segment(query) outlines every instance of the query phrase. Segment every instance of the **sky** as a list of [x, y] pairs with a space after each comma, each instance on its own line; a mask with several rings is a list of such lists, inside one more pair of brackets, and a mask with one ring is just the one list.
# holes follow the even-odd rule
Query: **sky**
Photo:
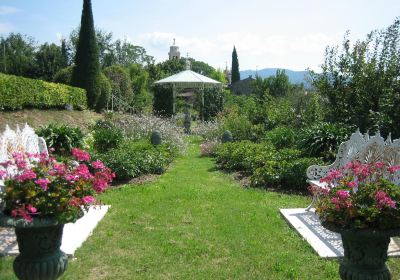
[[[102, 30], [113, 33], [114, 39], [126, 39], [133, 44], [141, 46], [159, 62], [167, 60], [169, 48], [175, 38], [181, 52], [181, 56], [189, 56], [209, 64], [216, 68], [224, 69], [226, 64], [230, 66], [233, 47], [235, 44], [238, 54], [240, 70], [271, 68], [284, 68], [294, 70], [304, 70], [308, 68], [318, 70], [323, 61], [325, 47], [340, 44], [346, 31], [350, 31], [350, 37], [352, 41], [364, 39], [370, 31], [385, 28], [394, 22], [395, 18], [400, 16], [400, 0], [274, 0], [196, 0], [92, 0], [95, 25]], [[59, 43], [60, 36], [68, 37], [72, 30], [79, 25], [83, 0], [0, 0], [0, 36], [6, 36], [11, 32], [21, 33], [33, 37], [38, 43], [51, 42]]]

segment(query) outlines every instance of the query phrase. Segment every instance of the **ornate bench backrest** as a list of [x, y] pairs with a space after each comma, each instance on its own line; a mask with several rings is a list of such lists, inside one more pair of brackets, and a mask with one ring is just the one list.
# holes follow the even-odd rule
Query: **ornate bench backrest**
[[[18, 126], [15, 131], [9, 128], [8, 124], [5, 130], [0, 136], [0, 163], [8, 161], [12, 158], [13, 153], [18, 152], [26, 152], [34, 154], [40, 153], [44, 153], [48, 154], [48, 152], [45, 140], [37, 135], [32, 128], [25, 124], [24, 128], [21, 131]], [[3, 184], [0, 180], [0, 191]], [[0, 166], [0, 170], [3, 169], [4, 171], [4, 167]]]
[[[363, 163], [374, 163], [380, 161], [387, 163], [389, 166], [400, 165], [400, 138], [392, 141], [390, 135], [386, 140], [379, 134], [370, 137], [368, 134], [361, 134], [358, 129], [355, 133], [353, 133], [348, 141], [342, 143], [339, 147], [335, 162], [328, 166], [318, 166], [314, 165], [309, 167], [307, 170], [307, 176], [309, 180], [318, 180], [326, 176], [331, 169], [336, 169], [342, 167], [349, 162], [354, 161], [359, 161]], [[392, 178], [393, 183], [400, 186], [400, 175], [398, 171]]]

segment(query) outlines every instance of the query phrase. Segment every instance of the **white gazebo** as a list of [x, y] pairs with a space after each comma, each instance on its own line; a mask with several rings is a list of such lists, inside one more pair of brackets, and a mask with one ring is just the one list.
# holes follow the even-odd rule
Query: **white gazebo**
[[181, 91], [187, 89], [196, 89], [200, 90], [201, 96], [201, 100], [202, 110], [201, 114], [203, 119], [204, 94], [204, 89], [209, 88], [218, 88], [222, 89], [222, 83], [190, 70], [190, 63], [187, 59], [186, 70], [182, 71], [178, 73], [155, 82], [155, 84], [160, 85], [172, 85], [173, 97], [173, 114], [177, 113], [176, 112], [176, 95]]

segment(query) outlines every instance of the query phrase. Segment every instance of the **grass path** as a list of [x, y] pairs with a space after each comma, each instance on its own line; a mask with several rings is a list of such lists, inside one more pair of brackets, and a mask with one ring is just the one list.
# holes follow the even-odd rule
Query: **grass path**
[[[305, 207], [309, 199], [300, 196], [286, 195], [253, 189], [243, 189], [227, 175], [213, 170], [214, 165], [211, 159], [199, 157], [198, 143], [192, 143], [186, 156], [179, 158], [167, 173], [161, 176], [154, 182], [138, 186], [128, 186], [110, 191], [102, 196], [103, 202], [113, 206], [93, 234], [76, 253], [76, 260], [71, 261], [68, 269], [62, 279], [247, 279], [338, 279], [338, 262], [320, 259], [306, 243], [288, 225], [279, 214], [279, 208], [292, 207]], [[0, 279], [15, 279], [12, 275], [12, 258], [0, 258]], [[389, 265], [393, 268], [400, 267], [399, 260], [391, 260]]]

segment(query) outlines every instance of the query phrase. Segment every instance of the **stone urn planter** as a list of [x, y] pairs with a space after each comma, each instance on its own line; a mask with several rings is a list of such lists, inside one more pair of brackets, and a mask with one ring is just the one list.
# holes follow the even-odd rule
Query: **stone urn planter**
[[391, 279], [391, 274], [386, 264], [388, 257], [388, 248], [391, 236], [395, 236], [400, 234], [400, 229], [385, 230], [373, 229], [350, 229], [348, 230], [340, 229], [331, 225], [323, 224], [324, 227], [330, 230], [341, 234], [344, 251], [344, 256], [340, 263], [340, 267], [339, 270], [341, 279], [346, 280], [356, 279], [381, 280], [387, 280]]
[[0, 213], [0, 226], [9, 227], [14, 227], [16, 235], [20, 253], [15, 259], [13, 265], [14, 273], [19, 279], [26, 280], [30, 279], [51, 280], [56, 279], [62, 275], [66, 269], [68, 264], [68, 259], [65, 253], [60, 250], [63, 232], [64, 224], [58, 224], [55, 219], [37, 218], [33, 218], [33, 222], [28, 222], [22, 219], [18, 219], [12, 218]]

